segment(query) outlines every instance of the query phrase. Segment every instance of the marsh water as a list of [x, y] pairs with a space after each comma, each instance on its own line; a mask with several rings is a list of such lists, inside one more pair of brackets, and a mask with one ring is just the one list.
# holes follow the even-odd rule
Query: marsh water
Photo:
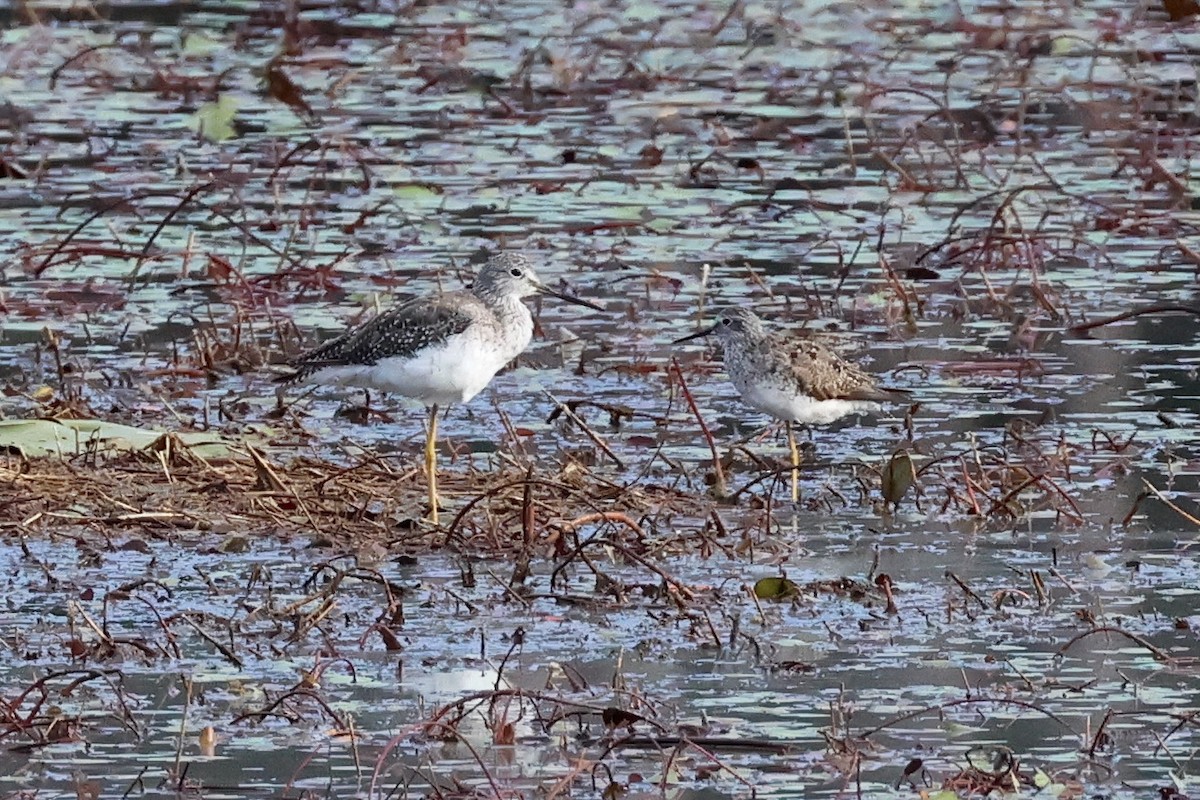
[[[1013, 791], [1059, 797], [1178, 797], [1197, 793], [1200, 691], [1197, 422], [1200, 414], [1200, 318], [1177, 309], [1194, 303], [1200, 244], [1190, 172], [1196, 121], [1196, 22], [1121, 3], [342, 3], [115, 3], [99, 6], [31, 2], [0, 11], [0, 380], [3, 417], [94, 416], [122, 424], [252, 441], [283, 471], [292, 458], [349, 466], [366, 453], [419, 465], [424, 413], [401, 398], [374, 398], [388, 418], [347, 415], [363, 398], [334, 388], [291, 392], [281, 417], [269, 367], [399, 298], [463, 286], [489, 251], [520, 248], [547, 282], [603, 305], [604, 313], [539, 299], [534, 347], [442, 425], [446, 470], [481, 475], [518, 467], [546, 477], [575, 470], [646, 496], [638, 558], [598, 548], [587, 566], [541, 551], [516, 592], [512, 553], [328, 542], [320, 530], [237, 517], [222, 529], [148, 527], [86, 516], [66, 489], [42, 497], [7, 449], [0, 561], [6, 596], [0, 615], [0, 791], [5, 796], [125, 797], [193, 792], [203, 796], [904, 796], [971, 791], [986, 776], [1026, 778]], [[670, 345], [725, 303], [752, 307], [777, 328], [820, 332], [847, 357], [915, 396], [913, 405], [811, 431], [799, 504], [790, 501], [781, 434], [739, 403], [712, 348]], [[710, 449], [680, 387], [679, 373], [727, 462], [733, 499], [712, 498]], [[919, 479], [897, 504], [884, 503], [886, 464], [910, 453]], [[756, 582], [783, 574], [803, 590], [792, 598], [755, 597]], [[615, 459], [556, 411], [556, 400], [573, 406]], [[629, 728], [602, 723], [606, 707], [646, 717]], [[1079, 325], [1153, 305], [1162, 310], [1085, 330]], [[664, 588], [663, 573], [691, 592], [685, 603]], [[654, 497], [697, 497], [684, 512]], [[68, 451], [69, 470], [102, 468]], [[450, 514], [472, 499], [466, 491], [447, 496]]]

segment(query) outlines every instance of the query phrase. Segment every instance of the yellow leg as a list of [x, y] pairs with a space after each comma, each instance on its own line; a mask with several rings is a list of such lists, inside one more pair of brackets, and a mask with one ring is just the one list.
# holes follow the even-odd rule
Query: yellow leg
[[438, 408], [436, 404], [430, 408], [430, 412], [425, 454], [425, 464], [427, 476], [430, 520], [435, 526], [439, 524], [436, 463], [437, 418]]
[[799, 467], [801, 463], [800, 454], [795, 438], [793, 423], [789, 420], [786, 424], [786, 430], [790, 449], [792, 469], [791, 475], [792, 479], [792, 502], [798, 502], [800, 498], [799, 485]]

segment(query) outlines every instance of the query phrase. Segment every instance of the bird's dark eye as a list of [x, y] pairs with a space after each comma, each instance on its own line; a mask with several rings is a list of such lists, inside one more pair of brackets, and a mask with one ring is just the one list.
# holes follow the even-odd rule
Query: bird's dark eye
[[509, 270], [511, 277], [521, 277], [522, 271], [518, 268], [513, 268]]
[[727, 327], [732, 324], [732, 320], [729, 318], [723, 318], [720, 320], [720, 324]]

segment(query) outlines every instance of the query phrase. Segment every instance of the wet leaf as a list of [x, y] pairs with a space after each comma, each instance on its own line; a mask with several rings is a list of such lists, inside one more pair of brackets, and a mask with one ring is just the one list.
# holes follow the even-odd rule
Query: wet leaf
[[640, 165], [644, 167], [655, 167], [662, 163], [664, 152], [662, 149], [653, 144], [647, 144], [641, 150], [639, 154], [641, 158]]
[[[15, 449], [29, 457], [62, 456], [76, 456], [94, 447], [100, 451], [120, 451], [141, 450], [150, 447], [164, 435], [163, 431], [144, 429], [97, 420], [79, 419], [35, 419], [31, 420], [0, 420], [0, 449]], [[195, 454], [205, 458], [231, 456], [235, 442], [222, 440], [217, 434], [179, 433], [175, 437]]]
[[1167, 13], [1170, 20], [1176, 22], [1195, 16], [1200, 13], [1200, 3], [1195, 0], [1163, 0], [1163, 6]]
[[389, 652], [397, 652], [403, 649], [401, 642], [391, 630], [383, 625], [377, 625], [376, 630], [382, 639], [385, 649]]
[[213, 142], [221, 142], [236, 137], [237, 133], [233, 124], [239, 105], [237, 99], [227, 94], [221, 94], [216, 102], [205, 103], [187, 120], [188, 127], [198, 132], [205, 138]]
[[217, 282], [228, 282], [233, 275], [235, 271], [231, 262], [227, 259], [221, 256], [209, 253], [208, 256], [207, 269], [206, 273], [208, 277]]
[[183, 43], [182, 52], [184, 55], [195, 56], [206, 56], [211, 55], [223, 49], [224, 45], [216, 40], [198, 32], [189, 32], [186, 36]]
[[1016, 761], [1012, 750], [1004, 746], [985, 746], [981, 745], [969, 748], [966, 753], [967, 762], [972, 768], [990, 775], [1001, 776], [1011, 774], [1016, 769]]
[[912, 460], [907, 451], [901, 450], [894, 454], [883, 471], [881, 479], [883, 497], [886, 503], [893, 505], [898, 504], [915, 480], [915, 470]]
[[73, 736], [71, 720], [61, 716], [53, 719], [44, 734], [45, 739], [50, 742], [61, 742], [70, 741]]
[[238, 554], [248, 552], [250, 548], [248, 537], [234, 535], [226, 538], [221, 543], [216, 549], [220, 552], [231, 554]]
[[198, 744], [201, 755], [208, 757], [214, 757], [217, 743], [217, 736], [215, 730], [212, 726], [206, 726], [200, 732], [198, 736]]
[[443, 192], [439, 187], [427, 184], [410, 183], [393, 186], [392, 191], [398, 198], [423, 199], [434, 198], [440, 196]]
[[629, 788], [625, 785], [617, 782], [610, 782], [605, 788], [602, 794], [603, 800], [617, 800], [627, 794]]
[[500, 746], [511, 746], [515, 744], [515, 726], [510, 722], [505, 722], [496, 726], [493, 735], [494, 739], [493, 744]]
[[759, 579], [754, 586], [754, 593], [759, 599], [778, 600], [787, 599], [799, 595], [799, 587], [792, 581], [783, 577], [776, 576]]
[[644, 717], [617, 707], [606, 707], [602, 713], [602, 722], [607, 727], [632, 726], [637, 722], [644, 720]]
[[284, 103], [307, 118], [316, 114], [304, 98], [302, 90], [282, 69], [278, 64], [273, 63], [268, 66], [266, 73], [267, 92], [269, 96]]
[[923, 267], [912, 267], [905, 270], [905, 277], [911, 280], [935, 280], [940, 278], [940, 273], [931, 269]]

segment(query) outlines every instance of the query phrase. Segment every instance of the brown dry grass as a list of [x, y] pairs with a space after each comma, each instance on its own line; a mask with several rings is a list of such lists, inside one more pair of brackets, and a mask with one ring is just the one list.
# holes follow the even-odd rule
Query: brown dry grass
[[705, 516], [712, 500], [654, 486], [624, 487], [572, 463], [549, 474], [516, 465], [493, 470], [439, 471], [444, 525], [436, 528], [426, 522], [426, 478], [420, 469], [396, 469], [384, 459], [369, 455], [351, 466], [298, 456], [285, 460], [247, 447], [245, 457], [206, 461], [167, 439], [146, 450], [72, 459], [11, 457], [0, 463], [0, 528], [23, 535], [66, 529], [92, 531], [103, 537], [133, 529], [152, 537], [178, 536], [189, 532], [288, 538], [307, 535], [317, 543], [347, 546], [368, 542], [389, 547], [421, 549], [447, 547], [488, 554], [532, 547], [562, 552], [564, 534], [586, 524], [607, 524], [643, 536], [639, 521], [649, 513]]

